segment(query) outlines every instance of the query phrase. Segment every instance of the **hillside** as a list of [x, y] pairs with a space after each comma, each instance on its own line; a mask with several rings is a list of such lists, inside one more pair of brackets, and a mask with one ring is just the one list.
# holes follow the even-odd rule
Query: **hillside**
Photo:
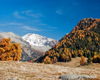
[[[73, 67], [67, 65], [67, 64], [67, 61], [66, 63], [61, 62], [62, 65], [59, 65], [60, 63], [58, 65], [58, 63], [56, 64], [49, 64], [33, 63], [26, 62], [16, 61], [0, 61], [0, 80], [60, 80], [57, 78], [61, 75], [66, 74], [81, 74], [90, 75], [94, 77], [95, 78], [99, 78], [100, 80], [100, 64], [97, 63], [97, 64], [92, 63], [91, 65], [76, 67], [75, 66], [76, 64], [73, 64]], [[68, 63], [74, 63], [74, 61], [75, 60], [75, 62], [78, 62], [77, 65], [79, 65], [79, 62], [78, 60], [81, 58], [77, 58], [75, 59], [72, 59], [72, 61]], [[63, 64], [66, 64], [66, 65], [63, 65]]]
[[72, 57], [75, 58], [77, 56], [81, 57], [82, 56], [89, 57], [93, 57], [92, 60], [94, 62], [100, 62], [100, 57], [99, 53], [100, 49], [100, 19], [85, 18], [85, 19], [80, 20], [78, 24], [75, 27], [70, 33], [63, 37], [59, 43], [53, 46], [53, 48], [52, 48], [46, 52], [39, 58], [36, 60], [34, 60], [38, 62], [49, 63], [53, 63], [58, 62], [56, 61], [63, 62], [70, 61]]

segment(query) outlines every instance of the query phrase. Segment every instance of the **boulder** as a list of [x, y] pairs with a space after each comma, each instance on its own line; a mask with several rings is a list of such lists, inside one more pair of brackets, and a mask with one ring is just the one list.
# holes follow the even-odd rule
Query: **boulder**
[[79, 74], [67, 74], [59, 76], [59, 79], [66, 80], [85, 80], [86, 78], [90, 78], [88, 79], [93, 78], [95, 77], [87, 75]]

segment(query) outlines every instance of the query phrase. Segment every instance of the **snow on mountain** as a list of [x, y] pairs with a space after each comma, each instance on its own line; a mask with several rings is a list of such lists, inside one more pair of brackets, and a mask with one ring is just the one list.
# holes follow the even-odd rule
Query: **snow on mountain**
[[43, 36], [36, 34], [32, 33], [34, 34], [28, 33], [30, 34], [26, 34], [26, 35], [22, 37], [25, 41], [29, 42], [32, 46], [48, 46], [53, 47], [53, 45], [58, 43], [58, 40], [50, 39], [52, 38], [47, 38], [44, 36]]

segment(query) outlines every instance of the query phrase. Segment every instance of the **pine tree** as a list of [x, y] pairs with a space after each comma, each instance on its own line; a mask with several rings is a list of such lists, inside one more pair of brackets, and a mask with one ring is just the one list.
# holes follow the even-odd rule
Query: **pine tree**
[[72, 57], [75, 58], [76, 56], [75, 52], [73, 55], [72, 53]]
[[69, 61], [71, 61], [71, 58], [69, 54]]
[[90, 65], [91, 61], [91, 57], [88, 57], [87, 63], [88, 62]]
[[87, 57], [89, 58], [90, 57], [91, 59], [91, 53], [88, 53]]

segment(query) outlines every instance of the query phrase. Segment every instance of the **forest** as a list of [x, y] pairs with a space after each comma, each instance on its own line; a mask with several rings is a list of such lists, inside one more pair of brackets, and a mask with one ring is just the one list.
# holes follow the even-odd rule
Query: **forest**
[[88, 58], [87, 62], [90, 63], [91, 63], [91, 61], [95, 63], [100, 63], [100, 19], [84, 18], [86, 19], [83, 19], [80, 21], [79, 22], [73, 29], [70, 33], [64, 36], [59, 43], [54, 45], [53, 48], [52, 48], [44, 53], [42, 56], [35, 60], [37, 62], [48, 64], [50, 64], [58, 62], [67, 62], [71, 61], [71, 58], [80, 57], [81, 57], [80, 65], [81, 63], [81, 65], [85, 64], [84, 59], [86, 57]]

